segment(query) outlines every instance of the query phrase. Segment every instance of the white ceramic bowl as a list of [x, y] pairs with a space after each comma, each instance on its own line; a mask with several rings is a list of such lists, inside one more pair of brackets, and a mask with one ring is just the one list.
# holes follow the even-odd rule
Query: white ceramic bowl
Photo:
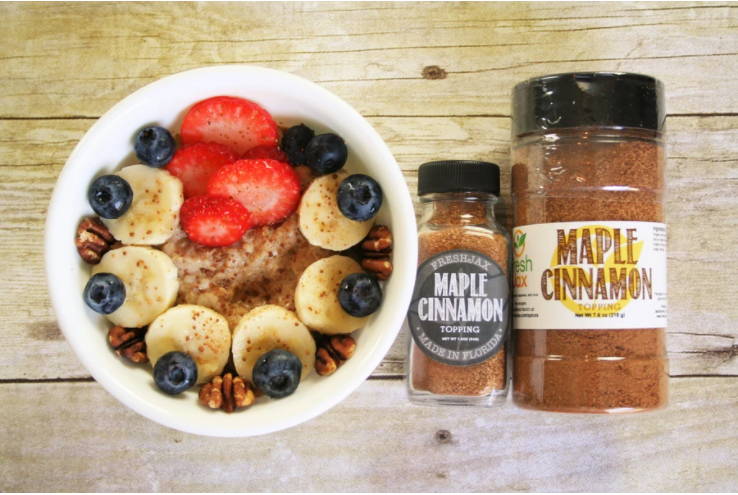
[[[79, 358], [95, 379], [120, 401], [139, 413], [166, 426], [197, 434], [234, 437], [264, 434], [296, 425], [321, 414], [346, 397], [364, 381], [381, 361], [393, 342], [405, 317], [414, 281], [417, 249], [415, 217], [410, 196], [399, 167], [383, 140], [365, 119], [348, 104], [320, 86], [291, 74], [255, 66], [230, 65], [201, 68], [172, 75], [145, 86], [119, 102], [93, 125], [76, 147], [59, 176], [48, 210], [45, 245], [46, 268], [51, 300], [61, 329]], [[81, 295], [89, 275], [89, 267], [80, 260], [74, 245], [75, 230], [81, 218], [92, 213], [86, 199], [86, 191], [93, 177], [136, 162], [132, 149], [133, 136], [140, 127], [154, 123], [177, 132], [184, 113], [195, 102], [216, 95], [243, 96], [262, 104], [283, 127], [304, 121], [319, 131], [331, 130], [344, 138], [350, 151], [347, 171], [368, 173], [379, 182], [384, 192], [384, 202], [378, 221], [389, 224], [396, 240], [393, 254], [394, 272], [385, 285], [383, 304], [357, 336], [357, 353], [330, 377], [319, 377], [313, 372], [290, 397], [278, 400], [261, 399], [249, 409], [230, 414], [206, 409], [198, 404], [195, 388], [177, 397], [168, 396], [156, 390], [149, 366], [132, 366], [116, 357], [105, 341], [109, 322], [86, 307]], [[86, 410], [79, 413], [98, 415], [100, 411]]]

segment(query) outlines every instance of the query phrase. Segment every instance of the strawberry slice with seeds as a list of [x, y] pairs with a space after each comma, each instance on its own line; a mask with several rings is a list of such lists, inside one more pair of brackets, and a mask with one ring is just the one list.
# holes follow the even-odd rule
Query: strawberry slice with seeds
[[225, 165], [213, 174], [207, 188], [208, 194], [229, 196], [237, 200], [250, 212], [252, 222], [255, 226], [276, 224], [288, 216], [296, 209], [300, 200], [300, 183], [298, 175], [288, 163], [267, 159], [244, 159]]
[[287, 163], [289, 162], [287, 154], [282, 151], [276, 146], [258, 146], [247, 151], [241, 158], [246, 159], [271, 159]]
[[249, 212], [241, 203], [229, 197], [210, 195], [202, 195], [189, 198], [183, 204], [180, 210], [180, 222], [183, 229], [191, 241], [206, 246], [214, 247], [227, 246], [238, 241], [252, 225]]
[[227, 96], [216, 96], [196, 103], [185, 115], [180, 132], [182, 140], [185, 145], [197, 142], [213, 142], [227, 146], [240, 155], [257, 146], [276, 146], [279, 139], [279, 128], [269, 113], [263, 108], [254, 102], [242, 98]]
[[215, 143], [195, 143], [177, 150], [172, 159], [166, 167], [169, 172], [179, 178], [183, 184], [184, 198], [205, 194], [208, 181], [214, 172], [224, 165], [235, 161], [239, 158], [234, 152], [225, 146]]

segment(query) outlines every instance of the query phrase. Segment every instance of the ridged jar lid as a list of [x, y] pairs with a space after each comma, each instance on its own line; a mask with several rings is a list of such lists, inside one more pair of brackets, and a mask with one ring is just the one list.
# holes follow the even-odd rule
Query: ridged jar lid
[[512, 130], [514, 136], [548, 130], [581, 127], [637, 128], [658, 131], [663, 131], [665, 120], [664, 90], [661, 82], [650, 76], [631, 73], [607, 72], [580, 72], [549, 75], [533, 78], [518, 84], [514, 87], [512, 97]]
[[500, 192], [500, 169], [498, 165], [489, 162], [469, 160], [445, 160], [425, 163], [419, 167], [418, 176], [418, 196], [431, 193], [466, 192], [482, 192], [489, 193], [499, 196]]

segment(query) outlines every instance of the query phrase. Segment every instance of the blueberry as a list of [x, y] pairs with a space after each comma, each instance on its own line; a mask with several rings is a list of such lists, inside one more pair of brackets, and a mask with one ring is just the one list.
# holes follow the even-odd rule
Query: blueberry
[[335, 172], [343, 167], [347, 159], [348, 152], [345, 144], [342, 138], [335, 134], [322, 134], [316, 136], [311, 139], [305, 149], [305, 163], [318, 174], [326, 174]]
[[175, 152], [175, 140], [167, 129], [157, 126], [152, 126], [141, 129], [136, 136], [134, 147], [136, 155], [140, 161], [152, 167], [161, 168], [168, 164]]
[[170, 351], [159, 358], [154, 367], [153, 375], [155, 383], [160, 390], [170, 395], [176, 395], [190, 388], [196, 383], [198, 374], [196, 365], [191, 357], [184, 353], [176, 351]]
[[124, 179], [116, 175], [105, 175], [95, 179], [88, 189], [87, 195], [88, 201], [93, 210], [102, 218], [112, 219], [117, 218], [124, 214], [130, 206], [133, 198], [133, 192], [128, 182]]
[[382, 291], [376, 277], [363, 273], [355, 273], [347, 276], [343, 279], [339, 287], [338, 296], [339, 302], [343, 309], [352, 316], [363, 317], [375, 312], [380, 306], [382, 298]]
[[339, 208], [343, 214], [350, 219], [358, 221], [366, 221], [375, 216], [382, 204], [383, 196], [381, 188], [377, 182], [369, 176], [362, 174], [355, 174], [348, 177], [342, 181], [338, 189], [337, 196], [337, 200]]
[[287, 154], [289, 161], [292, 165], [300, 165], [305, 163], [305, 148], [310, 141], [315, 135], [314, 131], [304, 124], [300, 124], [291, 127], [285, 131], [281, 140], [281, 148], [283, 152]]
[[124, 284], [116, 275], [109, 273], [97, 273], [90, 278], [83, 291], [83, 298], [86, 304], [93, 310], [98, 313], [105, 314], [110, 314], [119, 308], [125, 300], [126, 292]]
[[259, 357], [254, 366], [252, 374], [255, 386], [270, 397], [275, 398], [281, 398], [291, 395], [296, 389], [299, 384], [302, 370], [302, 364], [299, 358], [292, 353], [288, 351], [280, 349], [275, 349], [266, 353]]

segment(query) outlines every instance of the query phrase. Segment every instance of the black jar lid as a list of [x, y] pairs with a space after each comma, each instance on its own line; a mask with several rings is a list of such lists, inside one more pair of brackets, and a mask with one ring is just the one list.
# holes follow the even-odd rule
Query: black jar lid
[[489, 162], [469, 160], [445, 160], [425, 163], [419, 167], [418, 176], [418, 196], [431, 193], [466, 192], [480, 192], [489, 193], [499, 196], [500, 190], [500, 169], [498, 165]]
[[655, 78], [641, 74], [608, 72], [580, 72], [551, 75], [533, 78], [518, 84], [513, 88], [512, 107], [512, 134], [516, 136], [528, 133], [556, 129], [592, 126], [622, 128], [638, 128], [659, 131], [664, 130], [665, 112], [663, 84]]

